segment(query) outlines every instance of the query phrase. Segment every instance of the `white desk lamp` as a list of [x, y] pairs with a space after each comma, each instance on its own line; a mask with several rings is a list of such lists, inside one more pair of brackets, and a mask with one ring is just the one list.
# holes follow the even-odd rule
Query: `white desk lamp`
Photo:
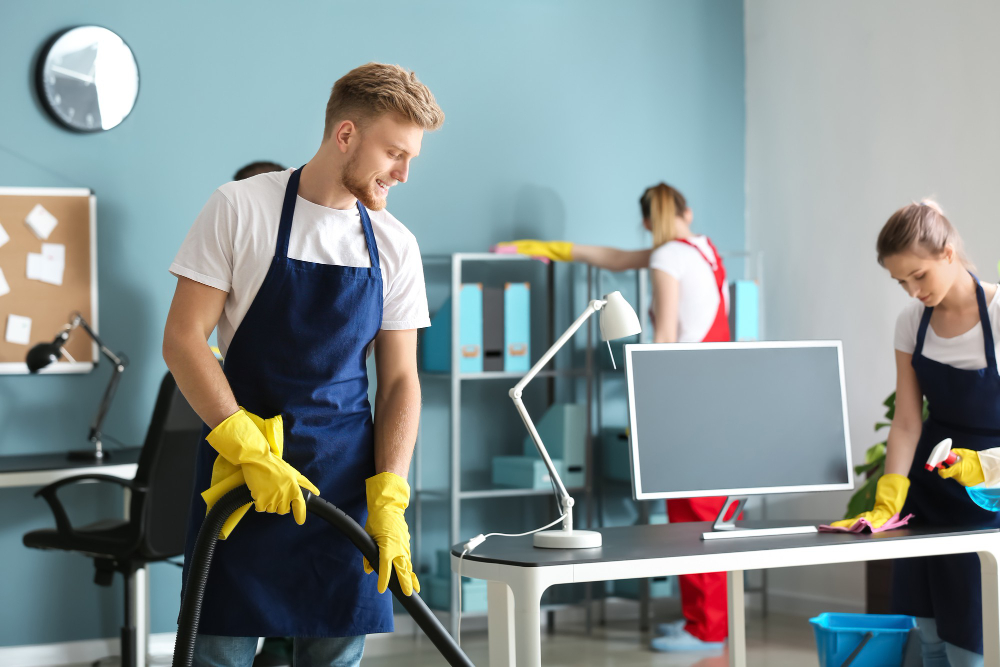
[[562, 529], [534, 533], [534, 547], [564, 549], [601, 547], [602, 535], [596, 531], [573, 530], [573, 510], [574, 502], [557, 472], [522, 401], [523, 390], [537, 374], [554, 356], [594, 312], [600, 311], [600, 331], [602, 340], [609, 341], [638, 334], [641, 328], [637, 315], [618, 290], [607, 295], [604, 300], [592, 300], [584, 312], [509, 392], [511, 398], [555, 483], [560, 509], [563, 515]]

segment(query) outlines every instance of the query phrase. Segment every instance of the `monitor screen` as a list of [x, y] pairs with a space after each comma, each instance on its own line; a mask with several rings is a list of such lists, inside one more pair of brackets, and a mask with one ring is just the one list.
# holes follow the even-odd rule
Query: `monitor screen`
[[630, 450], [633, 493], [636, 499], [712, 496], [851, 489], [853, 480], [841, 343], [837, 341], [663, 344], [632, 344], [625, 346], [630, 426]]

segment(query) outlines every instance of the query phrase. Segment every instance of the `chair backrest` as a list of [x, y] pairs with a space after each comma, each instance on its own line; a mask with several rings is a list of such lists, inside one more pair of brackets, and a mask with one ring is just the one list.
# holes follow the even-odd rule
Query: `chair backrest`
[[135, 481], [147, 488], [147, 493], [133, 496], [130, 516], [144, 518], [145, 531], [138, 550], [143, 557], [151, 559], [168, 558], [183, 554], [195, 474], [196, 452], [202, 438], [202, 421], [178, 389], [172, 375], [168, 372], [162, 381], [150, 424], [140, 456]]

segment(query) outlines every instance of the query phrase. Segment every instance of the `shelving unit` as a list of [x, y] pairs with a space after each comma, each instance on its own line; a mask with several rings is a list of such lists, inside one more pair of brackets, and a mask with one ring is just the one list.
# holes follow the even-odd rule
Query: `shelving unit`
[[[462, 456], [462, 411], [463, 389], [472, 384], [506, 380], [512, 387], [525, 373], [497, 371], [473, 373], [459, 373], [459, 328], [461, 320], [459, 292], [467, 269], [472, 265], [488, 264], [498, 268], [511, 264], [537, 261], [523, 256], [486, 253], [459, 253], [444, 256], [428, 256], [424, 258], [425, 268], [449, 269], [451, 304], [451, 371], [446, 373], [421, 371], [420, 376], [427, 388], [446, 386], [448, 393], [448, 483], [446, 489], [427, 488], [424, 483], [425, 450], [422, 419], [414, 459], [414, 567], [419, 571], [419, 559], [425, 548], [423, 532], [424, 513], [433, 504], [448, 503], [448, 542], [436, 546], [443, 549], [486, 530], [482, 527], [462, 527], [462, 503], [486, 500], [539, 497], [555, 500], [551, 489], [493, 488], [487, 473], [472, 470], [463, 475]], [[554, 264], [549, 264], [545, 272], [545, 285], [531, 285], [532, 315], [538, 312], [536, 299], [545, 298], [546, 321], [544, 340], [536, 336], [536, 323], [532, 323], [531, 353], [533, 364], [556, 339], [557, 307], [562, 307], [563, 299], [557, 299]], [[554, 402], [556, 380], [570, 381], [575, 398], [580, 380], [585, 384], [586, 414], [592, 414], [593, 390], [592, 356], [593, 328], [588, 325], [583, 367], [547, 368], [536, 377], [547, 379], [548, 405]], [[583, 502], [587, 505], [586, 526], [591, 524], [593, 487], [593, 433], [588, 419], [585, 455], [585, 486], [569, 489], [578, 503]], [[565, 268], [573, 273], [567, 287], [567, 316], [575, 318], [578, 314], [574, 297], [578, 269], [586, 272], [586, 296], [592, 293], [592, 268], [574, 266]], [[457, 633], [459, 576], [451, 573], [449, 619], [452, 635]], [[512, 427], [519, 443], [527, 435], [513, 406], [509, 404]], [[498, 393], [497, 408], [501, 409], [503, 399]], [[523, 525], [522, 530], [534, 529], [536, 525]], [[551, 605], [546, 608], [551, 610], [566, 605]], [[553, 363], [566, 359], [561, 353]]]

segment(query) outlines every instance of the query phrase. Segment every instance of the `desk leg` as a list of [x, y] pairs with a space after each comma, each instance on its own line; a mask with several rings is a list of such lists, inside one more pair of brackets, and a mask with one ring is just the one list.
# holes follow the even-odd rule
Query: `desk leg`
[[541, 667], [540, 598], [546, 587], [541, 582], [534, 571], [544, 568], [518, 568], [526, 572], [519, 573], [524, 578], [510, 583], [514, 604], [514, 630], [516, 663], [517, 667]]
[[514, 658], [515, 637], [514, 630], [514, 600], [510, 587], [504, 582], [488, 581], [488, 633], [489, 663], [490, 667], [514, 667]]
[[984, 665], [1000, 665], [1000, 577], [998, 577], [998, 558], [994, 552], [978, 552], [981, 565], [981, 577], [983, 617]]
[[744, 590], [744, 571], [729, 571], [727, 575], [728, 613], [728, 641], [729, 663], [730, 667], [746, 667], [745, 613]]

